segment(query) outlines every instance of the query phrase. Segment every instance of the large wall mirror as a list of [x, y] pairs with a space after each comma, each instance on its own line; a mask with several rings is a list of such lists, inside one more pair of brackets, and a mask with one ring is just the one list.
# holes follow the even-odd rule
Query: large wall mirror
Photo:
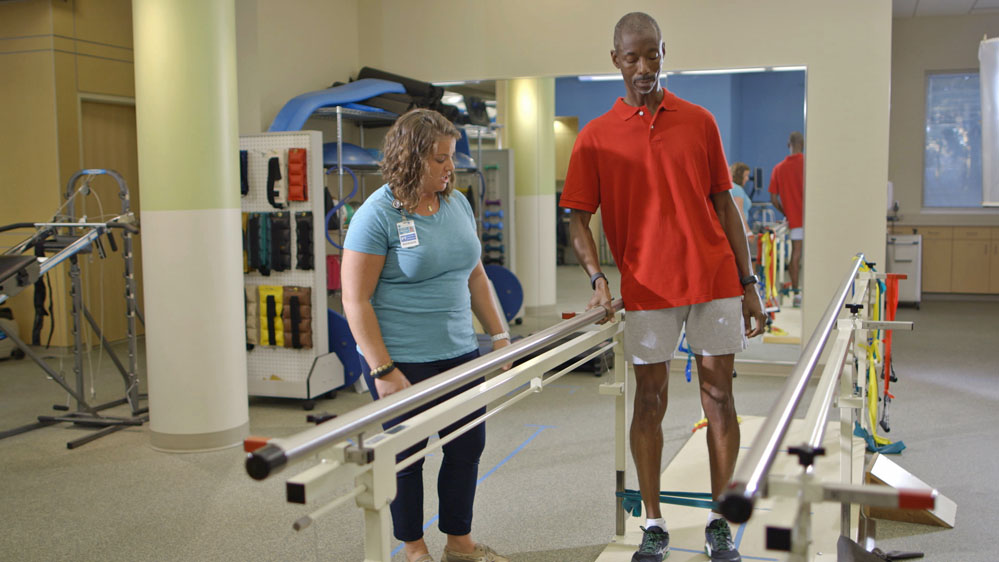
[[[768, 305], [772, 318], [771, 331], [751, 342], [749, 350], [738, 357], [739, 361], [758, 361], [770, 363], [794, 363], [799, 357], [802, 330], [801, 301], [806, 298], [803, 257], [799, 266], [799, 291], [797, 300], [791, 286], [790, 264], [793, 246], [785, 217], [772, 206], [769, 189], [774, 167], [790, 155], [789, 138], [792, 132], [806, 133], [806, 71], [804, 67], [763, 67], [699, 71], [664, 72], [663, 85], [676, 95], [706, 108], [715, 116], [729, 164], [744, 163], [749, 170], [735, 179], [746, 193], [747, 225], [753, 235], [750, 240], [754, 261], [762, 267], [769, 267]], [[555, 78], [556, 192], [560, 192], [571, 148], [577, 134], [588, 122], [607, 111], [625, 92], [619, 73], [595, 76], [569, 76]], [[496, 97], [495, 81], [444, 84], [455, 103], [461, 103], [461, 96], [474, 96], [492, 106]], [[564, 220], [556, 220], [557, 261], [560, 277], [574, 278], [576, 264], [568, 239]], [[601, 259], [607, 267], [613, 267], [613, 260], [605, 245], [601, 243]], [[486, 139], [491, 147], [495, 140]]]

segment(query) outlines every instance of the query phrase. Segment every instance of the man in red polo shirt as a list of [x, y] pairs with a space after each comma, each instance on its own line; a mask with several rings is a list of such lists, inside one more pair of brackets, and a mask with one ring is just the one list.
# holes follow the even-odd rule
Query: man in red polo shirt
[[792, 252], [789, 266], [792, 289], [794, 293], [793, 306], [800, 306], [801, 299], [799, 281], [803, 239], [803, 147], [804, 141], [802, 133], [795, 131], [790, 134], [788, 145], [791, 154], [773, 168], [769, 189], [772, 205], [787, 218], [792, 246]]
[[[702, 404], [708, 420], [707, 437], [713, 496], [717, 499], [732, 476], [741, 440], [732, 393], [734, 353], [745, 349], [746, 339], [762, 332], [765, 321], [739, 212], [730, 194], [731, 181], [717, 126], [711, 113], [662, 89], [659, 80], [665, 48], [657, 22], [645, 13], [629, 13], [615, 26], [612, 62], [621, 72], [627, 93], [607, 113], [588, 123], [578, 136], [571, 157], [560, 205], [570, 209], [570, 236], [577, 256], [595, 290], [587, 309], [602, 305], [610, 314], [611, 292], [598, 260], [595, 243], [588, 227], [592, 213], [601, 207], [604, 231], [621, 275], [621, 292], [627, 312], [624, 332], [625, 354], [633, 365], [637, 384], [630, 441], [647, 518], [642, 544], [632, 558], [633, 562], [660, 562], [668, 552], [669, 537], [659, 504], [663, 435], [661, 426], [667, 404], [669, 365], [684, 326], [688, 344], [696, 357]], [[712, 560], [740, 561], [726, 520], [712, 511], [706, 529], [706, 549]]]

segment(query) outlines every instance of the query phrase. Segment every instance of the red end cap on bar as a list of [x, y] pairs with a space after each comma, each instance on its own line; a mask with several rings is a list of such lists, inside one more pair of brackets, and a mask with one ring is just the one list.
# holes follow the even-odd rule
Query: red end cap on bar
[[560, 317], [564, 320], [566, 320], [574, 318], [576, 314], [575, 312], [562, 312]]
[[248, 436], [244, 441], [243, 447], [245, 452], [251, 453], [259, 449], [267, 444], [270, 438], [255, 436]]
[[933, 510], [935, 507], [936, 490], [898, 489], [898, 505], [900, 509]]

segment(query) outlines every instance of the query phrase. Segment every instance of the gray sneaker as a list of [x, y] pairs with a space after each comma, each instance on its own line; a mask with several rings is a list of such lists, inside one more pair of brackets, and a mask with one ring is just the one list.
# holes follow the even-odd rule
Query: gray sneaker
[[492, 548], [480, 543], [476, 543], [474, 552], [466, 554], [450, 551], [445, 547], [444, 551], [441, 558], [441, 562], [509, 562], [509, 559], [496, 553]]
[[632, 562], [662, 562], [664, 558], [669, 556], [669, 533], [657, 526], [652, 526], [647, 529], [640, 526], [644, 533], [643, 538], [638, 550], [632, 557]]
[[706, 541], [705, 552], [712, 562], [741, 562], [741, 556], [737, 550], [733, 541], [730, 527], [725, 519], [716, 519], [709, 524], [705, 530]]

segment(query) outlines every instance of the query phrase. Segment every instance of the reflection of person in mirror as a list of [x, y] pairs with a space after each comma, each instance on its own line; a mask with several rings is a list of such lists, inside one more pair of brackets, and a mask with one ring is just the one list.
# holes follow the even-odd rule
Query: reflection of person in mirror
[[[560, 205], [570, 210], [570, 234], [573, 247], [594, 291], [587, 308], [603, 307], [608, 311], [601, 322], [612, 319], [611, 290], [601, 269], [589, 224], [592, 214], [601, 207], [603, 229], [621, 276], [621, 293], [627, 314], [624, 330], [625, 358], [634, 365], [636, 388], [630, 442], [647, 519], [641, 544], [632, 561], [660, 562], [669, 550], [669, 535], [660, 509], [659, 494], [663, 440], [662, 423], [667, 406], [669, 364], [685, 327], [687, 342], [696, 357], [701, 403], [708, 419], [707, 436], [712, 495], [717, 499], [732, 476], [741, 440], [732, 391], [734, 354], [745, 349], [748, 337], [762, 333], [765, 323], [742, 220], [731, 194], [731, 180], [716, 122], [709, 112], [661, 88], [660, 81], [665, 46], [656, 20], [641, 12], [624, 15], [615, 28], [612, 61], [624, 79], [625, 93], [608, 112], [585, 125], [573, 148]], [[712, 560], [740, 560], [727, 523], [719, 513], [711, 511], [705, 537]]]
[[789, 265], [789, 270], [795, 305], [800, 306], [801, 296], [799, 283], [803, 241], [803, 191], [804, 141], [802, 133], [796, 131], [791, 133], [788, 143], [790, 154], [773, 168], [769, 189], [772, 204], [787, 218], [792, 246], [792, 253]]
[[751, 236], [752, 232], [749, 226], [749, 214], [752, 203], [745, 190], [745, 186], [750, 177], [750, 169], [748, 165], [742, 162], [737, 162], [731, 165], [732, 185], [731, 193], [736, 206], [739, 210], [747, 237]]

